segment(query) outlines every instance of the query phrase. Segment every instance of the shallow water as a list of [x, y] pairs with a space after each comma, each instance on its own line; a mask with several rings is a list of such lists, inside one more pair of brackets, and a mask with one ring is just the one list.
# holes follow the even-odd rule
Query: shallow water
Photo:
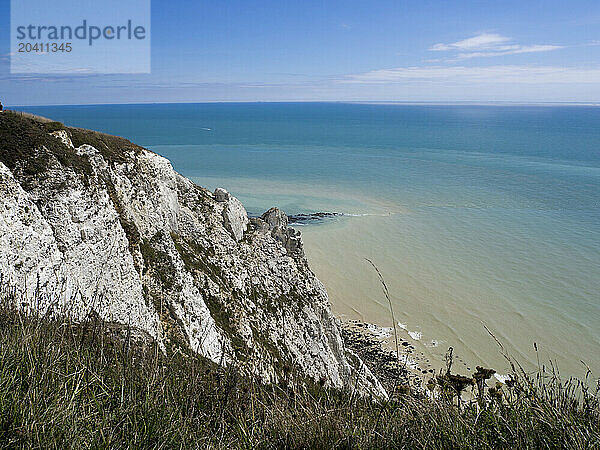
[[541, 360], [554, 359], [564, 374], [585, 376], [582, 358], [600, 377], [600, 109], [591, 107], [426, 106], [318, 104], [253, 104], [141, 105], [27, 108], [27, 110], [75, 125], [122, 135], [169, 158], [177, 170], [206, 187], [224, 186], [241, 199], [252, 215], [277, 205], [289, 213], [328, 211], [348, 214], [301, 227], [311, 266], [327, 288], [336, 313], [390, 327], [388, 307], [373, 269], [364, 260], [368, 257], [379, 267], [389, 286], [397, 320], [407, 327], [398, 331], [438, 365], [448, 346], [453, 346], [467, 367], [485, 363], [505, 372], [507, 366], [483, 324], [529, 369], [537, 365], [533, 342], [541, 349]]

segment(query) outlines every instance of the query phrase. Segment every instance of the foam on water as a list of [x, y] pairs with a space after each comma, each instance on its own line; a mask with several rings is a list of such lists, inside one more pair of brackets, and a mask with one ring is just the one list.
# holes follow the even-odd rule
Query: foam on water
[[392, 328], [390, 327], [382, 327], [374, 324], [368, 323], [366, 325], [367, 330], [376, 337], [380, 339], [385, 339], [391, 336], [392, 332]]
[[413, 339], [417, 341], [421, 340], [422, 337], [422, 333], [417, 331], [408, 331], [409, 336]]

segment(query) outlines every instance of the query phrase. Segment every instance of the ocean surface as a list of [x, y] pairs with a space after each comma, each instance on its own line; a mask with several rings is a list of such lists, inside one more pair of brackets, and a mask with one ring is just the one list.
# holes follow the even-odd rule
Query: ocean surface
[[438, 368], [448, 347], [453, 346], [463, 373], [477, 365], [492, 366], [503, 374], [509, 367], [485, 327], [529, 370], [552, 359], [563, 375], [586, 376], [586, 364], [600, 377], [600, 108], [581, 106], [438, 106], [319, 103], [195, 104], [26, 107], [21, 109], [75, 125], [126, 137], [170, 159], [175, 169], [207, 188], [225, 187], [242, 200], [250, 214], [259, 214], [274, 205], [289, 213], [336, 212], [346, 215], [300, 225], [311, 267], [327, 287], [335, 313], [344, 319], [359, 319], [384, 327], [391, 326], [387, 305], [377, 278], [365, 257], [377, 264], [389, 286], [400, 337], [411, 342], [423, 357], [422, 365]]

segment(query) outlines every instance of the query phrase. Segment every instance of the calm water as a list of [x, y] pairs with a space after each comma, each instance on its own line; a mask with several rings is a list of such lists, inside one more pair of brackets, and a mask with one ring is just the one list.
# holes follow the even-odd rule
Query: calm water
[[266, 104], [210, 104], [34, 107], [24, 109], [74, 125], [122, 135], [169, 158], [177, 171], [210, 188], [225, 186], [243, 201], [250, 213], [257, 214], [276, 204], [289, 213], [328, 211], [344, 212], [352, 216], [301, 227], [312, 268], [327, 286], [336, 313], [389, 327], [386, 305], [374, 273], [363, 259], [370, 258], [379, 266], [390, 287], [398, 321], [407, 327], [400, 332], [437, 365], [450, 344], [468, 366], [479, 363], [507, 370], [496, 345], [484, 329], [483, 323], [529, 368], [536, 359], [532, 343], [538, 343], [542, 361], [553, 358], [565, 374], [585, 375], [582, 359], [600, 376], [600, 107], [427, 106], [336, 104]]

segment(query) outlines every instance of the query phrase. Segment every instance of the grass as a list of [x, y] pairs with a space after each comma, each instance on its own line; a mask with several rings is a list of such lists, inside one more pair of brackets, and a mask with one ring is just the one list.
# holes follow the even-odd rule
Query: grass
[[31, 178], [33, 185], [52, 165], [52, 161], [57, 160], [64, 168], [72, 168], [77, 174], [91, 175], [92, 171], [88, 158], [80, 155], [73, 149], [68, 147], [59, 139], [49, 134], [54, 131], [65, 130], [75, 147], [85, 144], [91, 145], [99, 151], [109, 164], [121, 164], [128, 161], [128, 154], [138, 154], [144, 149], [132, 143], [126, 139], [97, 132], [78, 128], [65, 127], [62, 123], [30, 114], [5, 110], [0, 116], [0, 160], [12, 171], [17, 170], [27, 177]]
[[556, 374], [540, 373], [532, 377], [521, 373], [508, 385], [487, 390], [482, 402], [465, 403], [460, 409], [451, 395], [438, 395], [436, 399], [415, 395], [399, 395], [387, 403], [342, 392], [329, 390], [309, 381], [295, 384], [286, 379], [278, 385], [265, 385], [231, 367], [220, 367], [199, 357], [178, 351], [166, 356], [153, 345], [133, 345], [127, 332], [122, 330], [119, 338], [110, 326], [93, 319], [78, 325], [65, 320], [34, 317], [18, 312], [5, 301], [0, 308], [0, 446], [6, 448], [433, 448], [598, 448], [600, 444], [600, 419], [597, 388], [573, 380], [563, 383]]
[[85, 174], [91, 174], [91, 167], [88, 160], [63, 144], [59, 139], [49, 134], [49, 130], [54, 131], [63, 125], [56, 122], [45, 122], [12, 112], [5, 112], [0, 115], [0, 159], [11, 171], [20, 173], [26, 178], [25, 186], [38, 183], [43, 174], [52, 166], [52, 161], [56, 160], [64, 167], [73, 169], [76, 173]]
[[144, 149], [124, 138], [110, 135], [90, 130], [78, 128], [68, 128], [73, 146], [78, 147], [84, 144], [90, 145], [100, 152], [105, 159], [110, 163], [124, 163], [128, 162], [128, 153], [138, 154]]

